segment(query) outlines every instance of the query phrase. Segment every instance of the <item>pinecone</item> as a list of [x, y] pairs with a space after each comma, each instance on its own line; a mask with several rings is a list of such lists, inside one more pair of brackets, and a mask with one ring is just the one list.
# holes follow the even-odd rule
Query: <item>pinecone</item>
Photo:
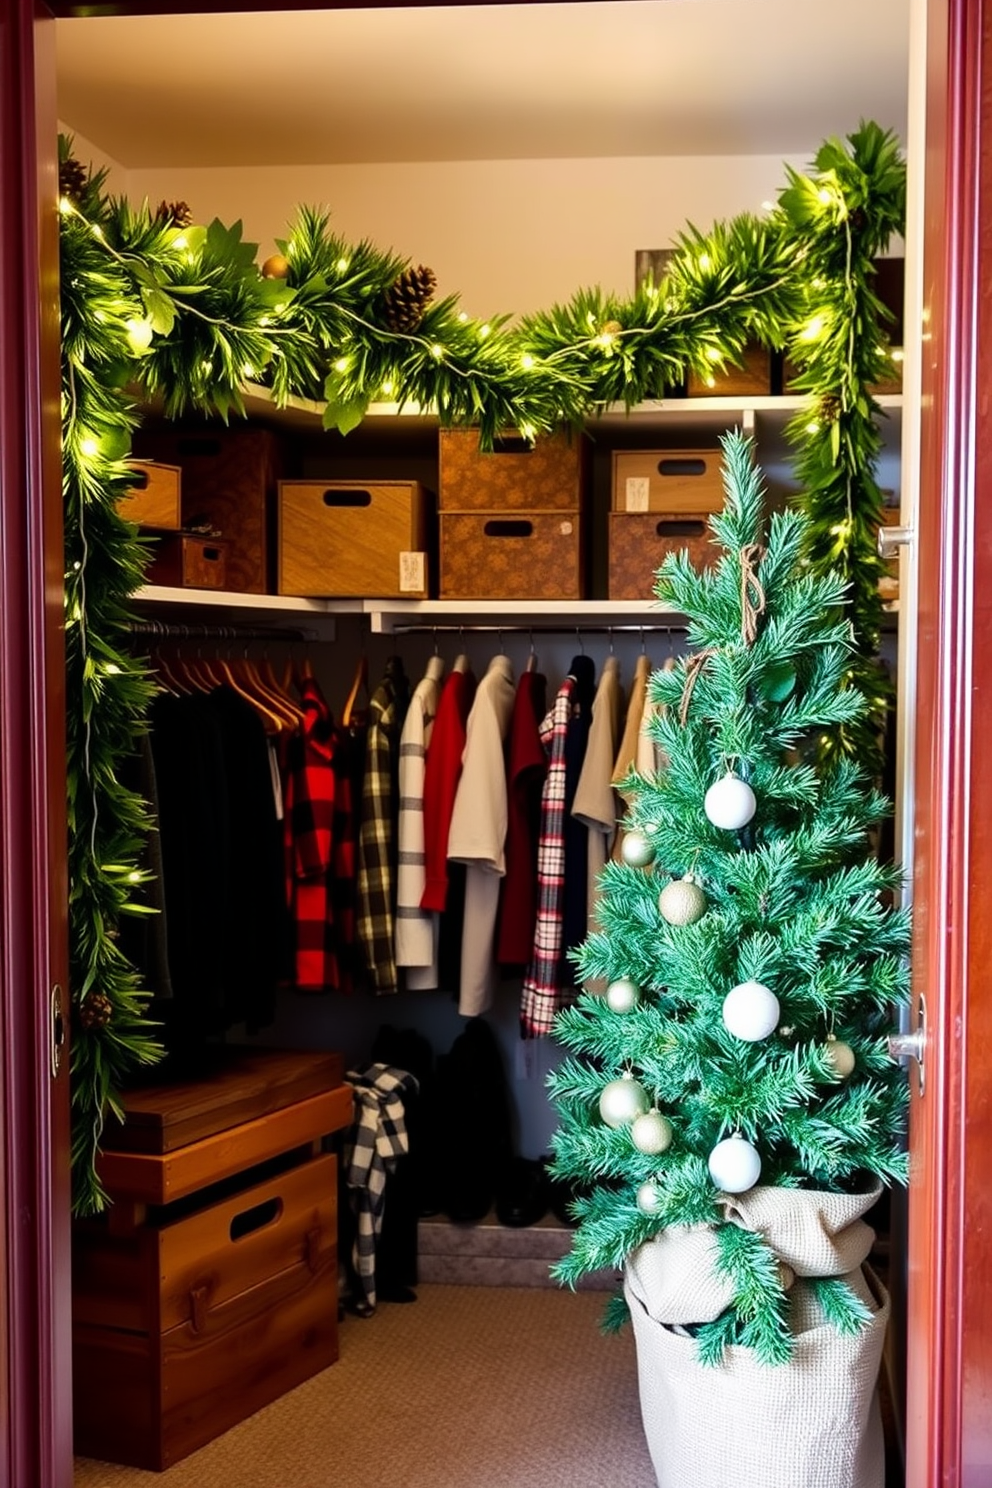
[[79, 1008], [79, 1021], [82, 1028], [88, 1031], [106, 1027], [110, 1020], [113, 1012], [113, 1006], [109, 998], [99, 993], [90, 993], [81, 1004]]
[[841, 399], [834, 393], [823, 395], [819, 404], [819, 412], [823, 423], [828, 425], [834, 423], [838, 418], [842, 410]]
[[59, 195], [75, 203], [80, 202], [88, 182], [88, 173], [81, 163], [73, 157], [69, 156], [59, 164]]
[[192, 213], [187, 203], [181, 200], [170, 202], [163, 200], [159, 203], [155, 213], [156, 219], [165, 222], [169, 227], [184, 228], [192, 224]]
[[430, 303], [437, 283], [435, 274], [427, 266], [419, 265], [406, 270], [385, 290], [383, 316], [389, 328], [397, 332], [413, 332], [419, 326]]

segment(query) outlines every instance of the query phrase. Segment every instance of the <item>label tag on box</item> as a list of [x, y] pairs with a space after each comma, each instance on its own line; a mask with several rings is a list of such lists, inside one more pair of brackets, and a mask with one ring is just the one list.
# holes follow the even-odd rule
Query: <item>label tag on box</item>
[[400, 551], [399, 556], [399, 586], [401, 593], [422, 593], [426, 588], [426, 554], [422, 551]]
[[647, 512], [650, 508], [650, 482], [648, 477], [626, 477], [625, 488], [625, 509], [629, 512]]

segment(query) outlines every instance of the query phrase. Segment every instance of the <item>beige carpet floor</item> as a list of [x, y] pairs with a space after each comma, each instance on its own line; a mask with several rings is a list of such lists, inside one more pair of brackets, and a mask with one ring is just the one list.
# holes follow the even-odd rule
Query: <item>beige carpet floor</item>
[[654, 1488], [655, 1482], [640, 1423], [632, 1334], [606, 1338], [598, 1331], [604, 1295], [540, 1289], [518, 1290], [421, 1285], [416, 1304], [383, 1304], [368, 1321], [346, 1317], [341, 1326], [340, 1362], [161, 1475], [79, 1458], [76, 1465], [75, 1488], [372, 1488]]

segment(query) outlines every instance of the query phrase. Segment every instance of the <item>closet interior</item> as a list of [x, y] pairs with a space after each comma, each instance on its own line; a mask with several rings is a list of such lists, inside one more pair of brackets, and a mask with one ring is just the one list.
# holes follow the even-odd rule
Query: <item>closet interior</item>
[[[633, 410], [611, 409], [562, 440], [577, 471], [573, 505], [522, 498], [464, 511], [445, 504], [445, 435], [433, 414], [381, 404], [347, 438], [321, 427], [321, 409], [296, 399], [280, 410], [265, 389], [248, 386], [246, 425], [169, 424], [149, 408], [133, 444], [159, 506], [150, 581], [135, 597], [132, 641], [159, 687], [131, 781], [155, 807], [146, 860], [148, 915], [125, 927], [121, 941], [150, 988], [168, 1058], [124, 1095], [126, 1122], [107, 1131], [103, 1178], [114, 1201], [106, 1219], [79, 1221], [75, 1241], [77, 1451], [161, 1470], [337, 1358], [339, 1306], [366, 1316], [425, 1281], [458, 1280], [458, 1262], [439, 1237], [449, 1227], [540, 1224], [568, 1248], [567, 1194], [556, 1193], [541, 1168], [555, 1123], [544, 1078], [565, 1054], [548, 1036], [553, 1013], [575, 987], [567, 954], [595, 920], [595, 870], [622, 848], [620, 778], [637, 756], [646, 675], [685, 653], [685, 622], [652, 600], [649, 577], [668, 548], [694, 542], [704, 557], [706, 497], [656, 509], [650, 483], [663, 464], [715, 465], [721, 433], [738, 426], [753, 434], [773, 506], [795, 489], [784, 427], [802, 401], [771, 363]], [[546, 744], [563, 690], [561, 766], [566, 890], [552, 972], [535, 961]], [[878, 399], [887, 414], [879, 475], [894, 523], [901, 503], [902, 394], [895, 384]], [[365, 503], [377, 517], [341, 551], [325, 533], [326, 516], [361, 519]], [[182, 167], [134, 171], [133, 188], [153, 194], [182, 182]], [[502, 537], [540, 541], [536, 558], [491, 556]], [[884, 660], [895, 668], [899, 603], [893, 583]], [[713, 219], [739, 209], [727, 180], [711, 191]], [[776, 183], [779, 161], [751, 168], [751, 179]], [[584, 773], [590, 730], [598, 730], [599, 763]], [[549, 1264], [520, 1249], [530, 1283]], [[334, 560], [336, 579], [306, 580]], [[581, 212], [560, 234], [582, 232]], [[508, 820], [525, 831], [510, 845]]]

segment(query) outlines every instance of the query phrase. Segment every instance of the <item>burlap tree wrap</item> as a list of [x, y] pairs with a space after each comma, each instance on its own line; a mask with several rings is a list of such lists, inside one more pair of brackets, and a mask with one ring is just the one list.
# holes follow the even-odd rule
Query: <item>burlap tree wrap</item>
[[[715, 1233], [706, 1226], [670, 1228], [634, 1252], [627, 1262], [625, 1288], [636, 1338], [642, 1418], [659, 1488], [736, 1488], [743, 1483], [768, 1488], [882, 1488], [884, 1473], [882, 1432], [875, 1390], [889, 1312], [888, 1295], [865, 1262], [874, 1234], [860, 1216], [876, 1201], [879, 1191], [853, 1196], [758, 1187], [743, 1195], [721, 1197], [725, 1218], [761, 1233], [780, 1260], [791, 1299], [790, 1323], [796, 1339], [792, 1360], [781, 1366], [760, 1365], [749, 1348], [729, 1347], [720, 1366], [699, 1363], [696, 1341], [681, 1329], [719, 1316], [733, 1298], [726, 1281], [715, 1273]], [[823, 1318], [814, 1293], [803, 1277], [842, 1276], [873, 1314], [871, 1323], [854, 1336], [843, 1335]]]

